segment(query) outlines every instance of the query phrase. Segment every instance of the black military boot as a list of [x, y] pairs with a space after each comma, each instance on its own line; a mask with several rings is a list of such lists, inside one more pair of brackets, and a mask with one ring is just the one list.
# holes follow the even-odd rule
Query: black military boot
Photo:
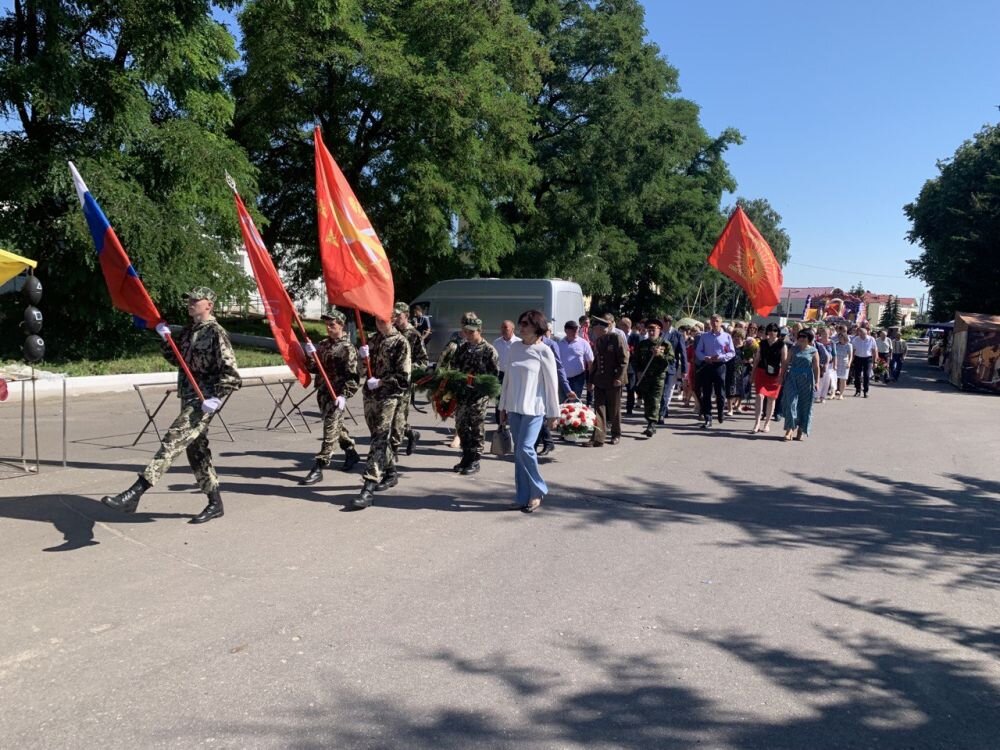
[[124, 513], [135, 513], [140, 499], [144, 492], [151, 486], [144, 477], [139, 476], [136, 482], [126, 490], [116, 495], [103, 497], [101, 501], [105, 506]]
[[467, 451], [463, 450], [462, 454], [462, 458], [459, 463], [454, 466], [452, 471], [462, 473], [471, 461], [471, 454]]
[[655, 433], [655, 427], [654, 423], [650, 421], [651, 422], [647, 422], [647, 425], [643, 433], [646, 437], [651, 438]]
[[217, 488], [208, 494], [209, 501], [205, 508], [196, 516], [188, 522], [192, 524], [200, 524], [224, 516], [224, 509], [220, 493]]
[[375, 491], [380, 492], [398, 485], [398, 473], [394, 468], [386, 471], [381, 481], [376, 484]]
[[299, 481], [299, 485], [312, 485], [321, 481], [323, 477], [323, 469], [326, 464], [320, 460], [316, 460], [311, 470], [304, 478]]
[[465, 467], [461, 470], [460, 474], [465, 475], [470, 475], [480, 471], [480, 454], [476, 453], [469, 453], [469, 461]]
[[351, 501], [346, 508], [348, 510], [362, 510], [372, 505], [374, 500], [374, 492], [376, 488], [376, 483], [371, 480], [365, 480], [362, 491], [359, 496]]
[[343, 465], [341, 470], [346, 472], [351, 470], [355, 465], [359, 463], [361, 459], [354, 447], [345, 450], [345, 456]]
[[418, 431], [411, 429], [407, 435], [407, 442], [405, 452], [406, 456], [412, 455], [416, 443], [420, 438], [420, 434]]

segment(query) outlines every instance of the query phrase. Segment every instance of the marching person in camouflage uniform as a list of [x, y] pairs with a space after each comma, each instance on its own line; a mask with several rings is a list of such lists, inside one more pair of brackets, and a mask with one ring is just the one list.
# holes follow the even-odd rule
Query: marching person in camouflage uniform
[[[360, 461], [354, 442], [347, 429], [344, 418], [347, 400], [357, 392], [360, 381], [359, 361], [356, 349], [344, 335], [344, 326], [346, 319], [344, 313], [334, 308], [320, 316], [326, 324], [328, 336], [316, 346], [309, 344], [304, 345], [307, 356], [307, 370], [319, 376], [315, 378], [317, 401], [323, 417], [323, 439], [312, 470], [298, 483], [302, 485], [314, 485], [323, 479], [322, 469], [330, 464], [336, 442], [345, 453], [342, 471], [348, 471]], [[319, 373], [313, 353], [317, 355], [337, 395], [336, 399], [332, 398], [325, 381]]]
[[390, 488], [398, 483], [394, 448], [391, 443], [392, 426], [404, 398], [408, 397], [411, 372], [410, 348], [406, 340], [389, 321], [376, 318], [377, 333], [371, 338], [369, 345], [360, 347], [359, 352], [362, 358], [370, 358], [372, 376], [365, 383], [363, 397], [365, 417], [371, 436], [362, 491], [348, 506], [348, 510], [360, 510], [372, 505], [374, 492]]
[[[426, 369], [429, 363], [429, 359], [424, 340], [420, 332], [409, 321], [409, 306], [404, 302], [397, 302], [394, 308], [393, 326], [406, 338], [410, 346], [412, 368]], [[405, 454], [410, 456], [413, 452], [415, 443], [420, 439], [420, 433], [412, 429], [409, 423], [409, 414], [413, 393], [412, 384], [403, 400], [402, 408], [398, 411], [393, 428], [393, 443], [397, 452], [404, 437], [406, 441]]]
[[[187, 363], [205, 398], [202, 403], [182, 370], [178, 374], [178, 395], [181, 400], [181, 411], [166, 433], [156, 454], [132, 486], [118, 495], [103, 497], [101, 502], [111, 508], [127, 513], [135, 512], [142, 494], [163, 476], [180, 453], [185, 450], [199, 487], [210, 498], [207, 506], [189, 522], [199, 524], [223, 516], [224, 510], [207, 437], [209, 424], [227, 396], [241, 387], [242, 382], [237, 370], [235, 355], [227, 333], [213, 315], [216, 294], [208, 287], [197, 287], [185, 296], [192, 323], [182, 329], [176, 340], [179, 351]], [[173, 364], [178, 365], [172, 349], [166, 341], [171, 329], [162, 321], [155, 328], [163, 340], [163, 356]]]
[[[462, 448], [462, 460], [453, 468], [465, 476], [480, 471], [480, 458], [484, 451], [485, 433], [485, 423], [490, 401], [489, 397], [477, 396], [471, 388], [459, 392], [455, 414], [456, 428]], [[459, 345], [452, 364], [452, 368], [469, 376], [487, 374], [499, 376], [499, 359], [496, 349], [483, 339], [481, 332], [482, 322], [474, 313], [467, 313], [462, 320], [462, 331], [465, 341]]]
[[674, 346], [660, 336], [662, 328], [660, 319], [651, 318], [645, 322], [648, 336], [636, 345], [634, 370], [638, 379], [635, 385], [636, 392], [643, 398], [644, 414], [647, 424], [643, 434], [651, 438], [655, 433], [655, 428], [659, 418], [659, 412], [667, 369], [675, 357]]

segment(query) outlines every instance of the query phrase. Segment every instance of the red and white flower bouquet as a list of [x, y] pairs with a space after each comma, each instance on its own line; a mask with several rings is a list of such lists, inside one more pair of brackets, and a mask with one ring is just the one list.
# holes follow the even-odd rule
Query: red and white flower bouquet
[[560, 407], [559, 428], [563, 439], [572, 442], [584, 442], [590, 439], [593, 433], [596, 420], [596, 412], [579, 402], [567, 402]]

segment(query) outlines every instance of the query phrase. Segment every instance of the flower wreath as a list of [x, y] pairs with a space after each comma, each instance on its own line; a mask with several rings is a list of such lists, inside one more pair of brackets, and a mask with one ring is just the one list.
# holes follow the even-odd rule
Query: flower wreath
[[596, 422], [596, 415], [594, 411], [580, 402], [567, 402], [560, 407], [559, 428], [563, 439], [571, 441], [581, 441], [591, 438]]
[[494, 398], [500, 394], [500, 382], [496, 376], [488, 374], [473, 375], [446, 368], [435, 368], [431, 369], [414, 369], [412, 376], [414, 390], [424, 391], [429, 394], [429, 398], [436, 414], [444, 421], [453, 415], [457, 408], [459, 396], [467, 394], [474, 400], [482, 398]]

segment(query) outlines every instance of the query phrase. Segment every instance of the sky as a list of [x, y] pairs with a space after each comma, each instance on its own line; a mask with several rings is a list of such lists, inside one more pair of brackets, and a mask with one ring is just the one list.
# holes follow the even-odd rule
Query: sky
[[984, 126], [1000, 122], [1000, 56], [997, 52], [1000, 27], [1000, 1], [845, 0], [835, 3], [810, 3], [770, 0], [753, 3], [721, 0], [710, 5], [682, 0], [645, 0], [648, 37], [679, 72], [681, 95], [700, 105], [703, 125], [714, 135], [732, 125], [747, 139], [725, 155], [738, 185], [736, 196], [768, 199], [791, 237], [791, 260], [784, 272], [786, 286], [852, 286], [861, 280], [870, 291], [918, 298], [927, 291], [921, 280], [905, 277], [907, 259], [916, 258], [921, 250], [904, 239], [910, 225], [901, 208], [916, 198], [925, 181], [938, 175], [937, 165]]

